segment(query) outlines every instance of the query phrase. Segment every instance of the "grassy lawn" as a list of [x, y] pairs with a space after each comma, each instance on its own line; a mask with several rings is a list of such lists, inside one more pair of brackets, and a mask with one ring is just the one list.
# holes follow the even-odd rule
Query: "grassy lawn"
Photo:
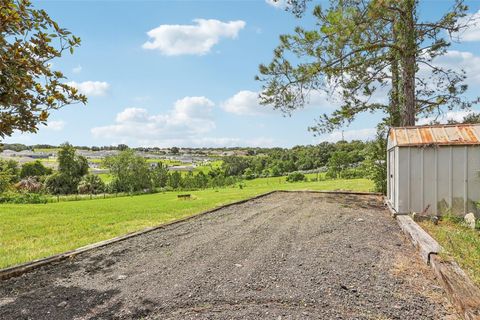
[[207, 174], [212, 170], [221, 167], [223, 162], [222, 160], [214, 160], [216, 161], [211, 161], [209, 164], [205, 165], [199, 165], [195, 168], [194, 172], [198, 172], [203, 171], [203, 173]]
[[435, 226], [432, 222], [422, 222], [421, 225], [432, 237], [434, 237], [445, 250], [444, 257], [449, 258], [453, 258], [469, 275], [474, 282], [480, 286], [480, 232], [463, 226], [460, 222], [453, 218], [447, 218], [442, 220]]
[[0, 268], [6, 267], [80, 247], [85, 245], [181, 218], [218, 206], [254, 196], [274, 189], [293, 190], [339, 190], [370, 191], [373, 187], [373, 183], [367, 179], [334, 180], [311, 182], [285, 183], [285, 177], [279, 178], [268, 178], [245, 181], [243, 189], [235, 187], [188, 192], [193, 195], [194, 200], [177, 200], [177, 194], [186, 192], [170, 192], [137, 196], [53, 203], [34, 205], [28, 205], [2, 204], [0, 208]]

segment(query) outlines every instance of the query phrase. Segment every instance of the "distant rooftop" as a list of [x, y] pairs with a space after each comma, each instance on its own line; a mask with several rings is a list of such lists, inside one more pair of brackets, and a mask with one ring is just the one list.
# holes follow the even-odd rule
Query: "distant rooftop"
[[424, 126], [398, 127], [390, 128], [388, 136], [388, 149], [392, 148], [396, 146], [411, 146], [444, 145], [480, 145], [480, 124], [454, 124], [452, 125], [438, 125]]

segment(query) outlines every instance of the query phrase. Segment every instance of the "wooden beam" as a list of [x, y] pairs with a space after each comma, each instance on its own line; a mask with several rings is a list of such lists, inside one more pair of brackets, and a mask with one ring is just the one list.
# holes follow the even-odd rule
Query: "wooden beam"
[[430, 259], [430, 264], [440, 282], [441, 282], [450, 300], [463, 318], [467, 320], [480, 320], [480, 290], [459, 266], [455, 261], [446, 261], [439, 256], [433, 255]]
[[420, 254], [423, 259], [427, 264], [430, 262], [430, 258], [432, 254], [436, 254], [440, 252], [442, 248], [441, 247], [436, 240], [435, 240], [416, 223], [413, 220], [410, 216], [406, 215], [396, 215], [396, 218], [401, 228], [411, 239], [413, 243], [418, 250]]

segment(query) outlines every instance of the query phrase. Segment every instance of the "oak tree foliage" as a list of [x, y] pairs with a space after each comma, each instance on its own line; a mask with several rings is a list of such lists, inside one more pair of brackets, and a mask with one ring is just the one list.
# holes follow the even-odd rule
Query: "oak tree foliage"
[[61, 27], [43, 10], [35, 9], [29, 0], [0, 0], [0, 139], [9, 136], [16, 130], [23, 132], [37, 132], [39, 124], [46, 124], [51, 110], [58, 109], [66, 105], [79, 102], [86, 103], [86, 97], [78, 92], [78, 90], [66, 84], [63, 72], [52, 70], [51, 61], [59, 57], [66, 51], [73, 53], [74, 48], [80, 45], [80, 39]]

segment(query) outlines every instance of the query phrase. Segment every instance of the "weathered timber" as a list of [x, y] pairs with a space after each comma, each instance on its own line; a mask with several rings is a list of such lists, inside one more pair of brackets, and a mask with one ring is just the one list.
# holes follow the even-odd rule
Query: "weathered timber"
[[436, 240], [435, 240], [416, 223], [413, 220], [410, 216], [406, 215], [397, 215], [396, 218], [401, 228], [406, 234], [410, 236], [413, 243], [426, 263], [429, 263], [432, 254], [436, 254], [441, 251], [441, 247]]
[[439, 256], [435, 255], [431, 255], [430, 262], [431, 266], [440, 282], [441, 282], [450, 300], [463, 318], [467, 320], [480, 320], [480, 290], [464, 272], [455, 261], [446, 261]]

